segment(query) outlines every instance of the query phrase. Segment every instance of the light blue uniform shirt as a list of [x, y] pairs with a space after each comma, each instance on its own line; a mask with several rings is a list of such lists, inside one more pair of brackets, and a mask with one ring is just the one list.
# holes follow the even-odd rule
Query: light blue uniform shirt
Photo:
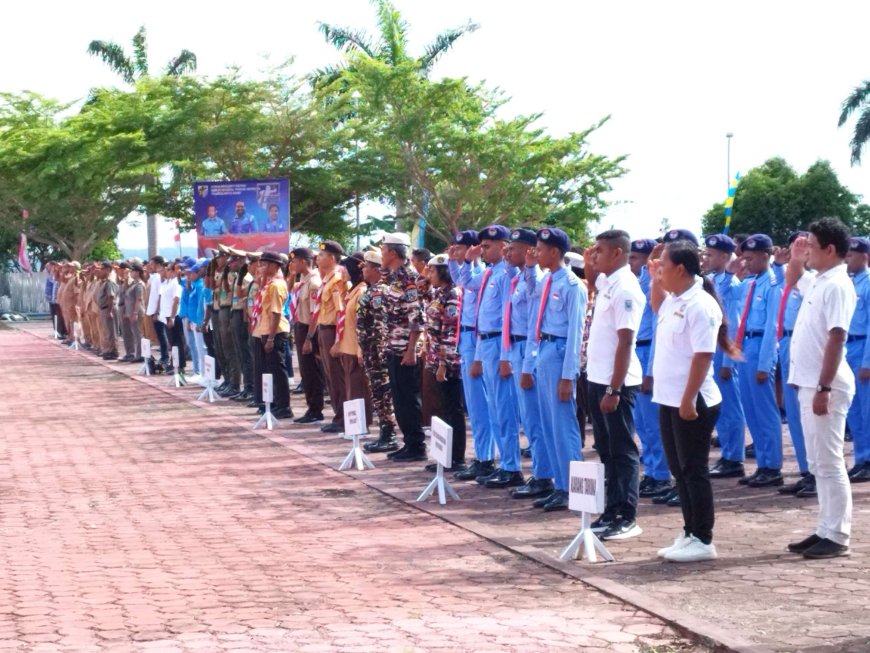
[[535, 343], [538, 315], [542, 294], [548, 279], [552, 274], [552, 280], [541, 323], [541, 333], [567, 339], [561, 379], [574, 381], [579, 374], [580, 354], [588, 294], [585, 286], [577, 276], [564, 266], [553, 273], [546, 273], [537, 283], [530, 313], [528, 336], [529, 340], [523, 365], [523, 373], [533, 373], [538, 348], [540, 343]]
[[[518, 273], [517, 268], [509, 265], [504, 259], [491, 266], [479, 271], [477, 275], [472, 275], [465, 287], [477, 292], [479, 299], [475, 299], [478, 306], [476, 327], [478, 335], [502, 331], [505, 305], [509, 298], [511, 281]], [[478, 338], [475, 356], [475, 360], [482, 360], [482, 340]], [[486, 286], [482, 285], [486, 279]]]
[[[543, 271], [537, 266], [531, 267], [524, 267], [521, 274], [513, 278], [510, 285], [514, 285], [514, 289], [510, 296], [511, 309], [509, 331], [510, 336], [527, 336], [529, 331], [534, 325], [530, 325], [530, 318], [532, 311], [532, 302], [536, 285], [543, 275]], [[500, 360], [510, 360], [510, 350], [505, 350], [503, 346]]]
[[[728, 335], [733, 340], [736, 335], [742, 311], [741, 297], [744, 291], [741, 281], [732, 273], [724, 271], [709, 275], [721, 301], [724, 315], [728, 322]], [[715, 355], [722, 367], [733, 368], [735, 361], [728, 356], [725, 356], [720, 347], [717, 346], [717, 351]]]
[[448, 264], [448, 269], [454, 284], [463, 287], [462, 306], [462, 312], [460, 318], [460, 327], [474, 327], [476, 314], [477, 292], [466, 287], [466, 285], [473, 275], [483, 268], [483, 265], [477, 261], [460, 265], [451, 259]]
[[643, 376], [652, 376], [655, 348], [655, 329], [657, 320], [652, 308], [650, 300], [651, 280], [647, 267], [644, 265], [638, 278], [639, 285], [647, 301], [644, 310], [636, 338], [636, 341], [649, 340], [651, 348], [646, 367], [643, 371]]
[[[865, 270], [851, 278], [857, 295], [857, 301], [855, 311], [849, 329], [849, 335], [865, 335], [870, 336], [870, 271]], [[864, 346], [861, 368], [870, 368], [870, 347], [865, 341]]]
[[[762, 339], [756, 371], [768, 372], [775, 367], [777, 359], [777, 347], [776, 334], [779, 306], [782, 294], [782, 288], [777, 282], [773, 271], [769, 270], [755, 277], [755, 284], [747, 318], [745, 329], [746, 334], [753, 332], [764, 332], [764, 336], [755, 336]], [[741, 316], [749, 290], [752, 286], [753, 277], [747, 277], [743, 283], [740, 302], [740, 310]]]
[[201, 231], [203, 236], [219, 236], [227, 233], [226, 225], [222, 219], [218, 217], [207, 218], [202, 221], [201, 226]]

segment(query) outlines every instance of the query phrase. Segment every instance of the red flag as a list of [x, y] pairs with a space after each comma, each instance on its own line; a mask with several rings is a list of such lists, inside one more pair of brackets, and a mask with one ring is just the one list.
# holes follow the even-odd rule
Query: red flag
[[18, 262], [21, 268], [28, 273], [32, 272], [32, 268], [27, 253], [27, 242], [25, 234], [21, 232], [18, 254]]
[[176, 233], [174, 235], [174, 241], [176, 242], [180, 242], [180, 222], [179, 220], [175, 220]]

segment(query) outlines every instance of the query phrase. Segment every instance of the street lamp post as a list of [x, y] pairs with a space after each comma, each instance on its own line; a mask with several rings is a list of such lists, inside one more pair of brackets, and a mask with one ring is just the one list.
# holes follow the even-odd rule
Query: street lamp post
[[734, 134], [731, 132], [726, 133], [727, 145], [727, 177], [726, 190], [730, 188], [731, 181], [730, 166], [730, 150], [731, 140]]

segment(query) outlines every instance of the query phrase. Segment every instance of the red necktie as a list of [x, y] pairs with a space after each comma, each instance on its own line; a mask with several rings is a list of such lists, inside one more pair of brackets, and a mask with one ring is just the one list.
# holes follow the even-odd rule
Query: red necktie
[[536, 336], [535, 334], [536, 343], [539, 343], [541, 338], [541, 330], [542, 320], [548, 297], [552, 281], [552, 271], [547, 277], [544, 286], [541, 298], [538, 315], [536, 323]]
[[477, 325], [480, 305], [486, 286], [488, 280], [491, 275], [493, 267], [489, 267], [485, 271], [478, 294], [475, 312], [475, 338], [477, 334]]
[[461, 332], [462, 328], [461, 323], [461, 319], [463, 306], [464, 294], [464, 288], [457, 286], [459, 293], [459, 301], [457, 323], [455, 337], [455, 345], [458, 347]]
[[778, 315], [776, 336], [777, 340], [781, 340], [784, 334], [784, 315], [789, 295], [792, 287], [786, 284], [779, 308]]
[[756, 279], [753, 279], [750, 285], [748, 294], [745, 303], [736, 336], [736, 344], [738, 348], [742, 349], [746, 326], [747, 319], [750, 309], [756, 283]]
[[510, 326], [511, 308], [512, 304], [511, 299], [519, 280], [521, 273], [513, 279], [511, 283], [503, 321], [503, 343], [504, 351], [509, 351], [511, 346], [510, 333]]

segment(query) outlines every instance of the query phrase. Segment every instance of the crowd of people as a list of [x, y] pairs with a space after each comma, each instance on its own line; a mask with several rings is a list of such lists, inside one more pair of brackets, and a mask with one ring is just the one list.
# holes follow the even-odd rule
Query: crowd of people
[[[588, 249], [573, 248], [565, 231], [549, 227], [536, 230], [496, 225], [458, 232], [444, 254], [412, 248], [407, 234], [387, 234], [377, 247], [347, 255], [340, 244], [330, 240], [285, 254], [244, 252], [222, 245], [202, 259], [107, 262], [81, 267], [76, 261], [53, 264], [45, 289], [59, 333], [107, 359], [146, 364], [139, 345], [143, 337], [158, 344], [153, 371], [184, 374], [189, 360], [195, 381], [202, 379], [204, 355], [214, 357], [219, 394], [264, 413], [261, 375], [273, 374], [272, 415], [301, 424], [321, 423], [323, 433], [342, 433], [344, 401], [364, 399], [367, 422], [379, 435], [364, 448], [400, 464], [426, 461], [425, 428], [438, 416], [453, 428], [452, 472], [456, 479], [504, 490], [548, 513], [569, 508], [569, 462], [583, 459], [587, 423], [606, 476], [605, 510], [591, 525], [604, 541], [638, 536], [639, 498], [682, 508], [684, 528], [658, 555], [679, 563], [716, 558], [712, 479], [734, 478], [747, 487], [777, 487], [780, 494], [819, 498], [820, 514], [816, 532], [788, 549], [812, 559], [848, 554], [852, 510], [850, 484], [870, 480], [870, 348], [866, 348], [870, 294], [870, 240], [852, 237], [840, 221], [826, 217], [777, 247], [767, 235], [710, 235], [700, 241], [689, 230], [672, 230], [659, 239], [634, 239], [621, 229], [602, 232]], [[782, 422], [787, 421], [800, 473], [797, 483], [784, 484]], [[855, 464], [847, 471], [843, 450], [847, 427], [854, 442]], [[290, 392], [304, 394], [305, 414], [293, 416]], [[466, 424], [470, 425], [473, 459], [466, 459]], [[291, 390], [294, 358], [302, 382]], [[710, 466], [711, 446], [720, 447], [722, 456]], [[743, 464], [756, 457], [756, 470], [748, 476]], [[523, 474], [523, 457], [531, 458], [530, 475]], [[126, 356], [118, 359], [119, 333]], [[332, 409], [331, 420], [323, 413], [327, 399]]]

